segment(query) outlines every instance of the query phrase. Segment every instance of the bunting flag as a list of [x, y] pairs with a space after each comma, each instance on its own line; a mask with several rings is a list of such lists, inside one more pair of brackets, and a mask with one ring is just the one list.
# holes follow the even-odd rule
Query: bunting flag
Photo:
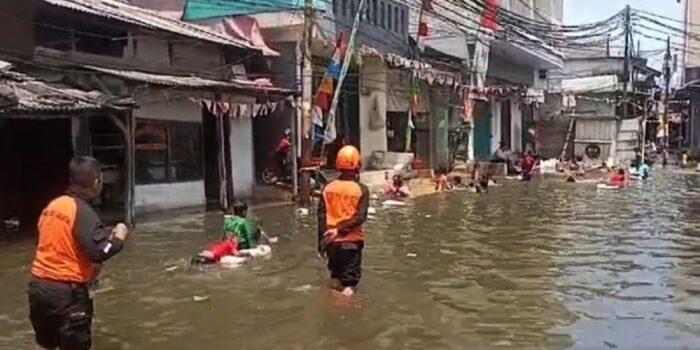
[[330, 101], [334, 91], [334, 80], [339, 78], [342, 65], [342, 61], [347, 47], [346, 46], [343, 33], [341, 32], [338, 36], [334, 50], [329, 64], [317, 92], [315, 104], [323, 111], [328, 111], [330, 107]]

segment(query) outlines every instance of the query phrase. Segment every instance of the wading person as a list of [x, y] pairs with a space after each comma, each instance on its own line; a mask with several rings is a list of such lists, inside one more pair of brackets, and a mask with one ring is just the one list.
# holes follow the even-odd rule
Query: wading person
[[88, 285], [96, 276], [101, 264], [121, 251], [128, 232], [127, 227], [123, 224], [119, 224], [113, 229], [106, 229], [97, 214], [91, 206], [90, 201], [98, 197], [102, 190], [102, 172], [98, 161], [90, 157], [74, 157], [69, 164], [69, 187], [66, 194], [51, 201], [41, 214], [38, 224], [39, 235], [37, 248], [31, 271], [31, 278], [28, 290], [31, 323], [34, 329], [36, 342], [41, 349], [82, 350], [91, 348], [91, 327], [93, 312], [93, 303], [89, 295]]
[[329, 182], [323, 189], [318, 207], [318, 253], [326, 262], [331, 274], [331, 288], [348, 296], [353, 295], [361, 277], [362, 252], [364, 243], [364, 232], [362, 226], [367, 219], [370, 195], [367, 187], [358, 181], [361, 158], [359, 151], [354, 146], [344, 146], [338, 153], [336, 160], [336, 167], [341, 173], [339, 179]]

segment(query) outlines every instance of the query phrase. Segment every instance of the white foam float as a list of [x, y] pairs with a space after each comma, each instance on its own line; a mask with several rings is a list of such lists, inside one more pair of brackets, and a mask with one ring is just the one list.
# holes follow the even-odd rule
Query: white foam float
[[234, 255], [225, 256], [220, 259], [219, 264], [224, 267], [229, 268], [236, 268], [241, 266], [251, 260], [260, 258], [269, 257], [272, 253], [272, 248], [268, 245], [258, 245], [256, 248], [250, 249], [241, 250], [239, 255], [234, 256]]
[[377, 211], [376, 208], [372, 207], [369, 207], [368, 210], [368, 214], [376, 214]]
[[382, 204], [385, 206], [402, 206], [406, 205], [406, 203], [402, 201], [394, 200], [385, 200]]
[[619, 186], [602, 183], [598, 184], [597, 184], [596, 188], [600, 190], [617, 190], [622, 188]]

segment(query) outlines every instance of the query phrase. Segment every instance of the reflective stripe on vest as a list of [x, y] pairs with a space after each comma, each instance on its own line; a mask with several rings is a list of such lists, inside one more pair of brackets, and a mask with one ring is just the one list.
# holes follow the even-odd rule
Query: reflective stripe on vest
[[74, 228], [77, 212], [77, 200], [68, 196], [62, 196], [52, 201], [44, 210], [40, 216], [38, 226], [39, 236], [36, 254], [32, 268], [32, 274], [37, 277], [56, 281], [85, 283], [91, 280], [93, 276], [93, 265], [81, 248], [74, 235]]
[[[325, 203], [326, 215], [326, 224], [329, 229], [337, 228], [339, 224], [352, 218], [357, 212], [360, 201], [362, 197], [362, 189], [356, 182], [352, 181], [335, 180], [327, 184], [323, 191], [323, 199]], [[343, 236], [339, 235], [334, 240], [334, 242], [352, 242], [364, 240], [364, 233], [362, 227], [359, 227]]]

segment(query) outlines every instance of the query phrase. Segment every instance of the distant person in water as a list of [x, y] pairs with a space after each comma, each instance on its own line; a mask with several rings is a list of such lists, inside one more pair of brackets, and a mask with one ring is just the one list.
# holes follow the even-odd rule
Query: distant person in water
[[446, 167], [440, 167], [436, 169], [434, 177], [435, 189], [435, 190], [439, 192], [449, 190], [449, 185], [447, 176], [448, 172]]
[[521, 177], [522, 181], [530, 181], [535, 169], [536, 161], [534, 156], [531, 151], [527, 151], [521, 160]]
[[413, 194], [405, 183], [401, 175], [397, 174], [393, 175], [391, 180], [386, 186], [383, 192], [385, 196], [389, 199], [395, 200], [408, 198], [413, 196]]

